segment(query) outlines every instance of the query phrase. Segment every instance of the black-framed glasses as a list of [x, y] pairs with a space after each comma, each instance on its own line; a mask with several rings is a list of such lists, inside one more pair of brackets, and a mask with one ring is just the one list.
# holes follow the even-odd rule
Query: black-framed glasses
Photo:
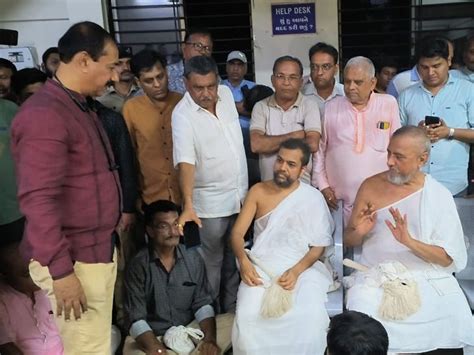
[[333, 64], [327, 63], [320, 65], [312, 63], [310, 65], [311, 72], [312, 71], [320, 72], [319, 71], [321, 68], [323, 72], [326, 72], [333, 68], [334, 66]]
[[212, 53], [212, 47], [207, 45], [203, 45], [202, 43], [198, 42], [186, 42], [187, 45], [192, 45], [194, 49], [200, 52]]

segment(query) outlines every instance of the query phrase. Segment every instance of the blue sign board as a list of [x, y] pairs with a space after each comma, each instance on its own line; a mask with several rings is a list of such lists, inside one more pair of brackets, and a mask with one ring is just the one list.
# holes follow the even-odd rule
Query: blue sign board
[[316, 33], [315, 18], [315, 3], [302, 3], [298, 4], [271, 4], [272, 20], [272, 31], [273, 35], [293, 34]]

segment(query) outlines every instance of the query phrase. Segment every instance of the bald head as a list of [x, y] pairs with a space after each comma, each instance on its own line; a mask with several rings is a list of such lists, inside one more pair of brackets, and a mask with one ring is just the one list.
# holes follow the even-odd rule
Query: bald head
[[347, 63], [344, 69], [344, 73], [345, 73], [351, 68], [357, 68], [365, 72], [369, 78], [371, 78], [375, 77], [375, 68], [373, 62], [368, 58], [361, 56], [351, 58]]
[[396, 138], [407, 138], [412, 139], [415, 143], [416, 148], [420, 155], [421, 154], [425, 153], [430, 153], [431, 144], [429, 139], [426, 135], [425, 131], [420, 127], [408, 125], [409, 126], [404, 126], [395, 131], [392, 136], [392, 140]]

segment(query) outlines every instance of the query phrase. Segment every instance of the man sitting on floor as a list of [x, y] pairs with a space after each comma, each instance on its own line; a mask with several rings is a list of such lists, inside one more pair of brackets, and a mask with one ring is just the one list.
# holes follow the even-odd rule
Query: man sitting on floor
[[170, 201], [160, 200], [149, 205], [144, 209], [146, 229], [149, 240], [149, 247], [142, 250], [131, 260], [125, 275], [125, 302], [124, 306], [130, 325], [130, 336], [126, 339], [123, 351], [123, 355], [148, 354], [176, 354], [167, 349], [159, 336], [163, 336], [170, 327], [182, 325], [201, 329], [205, 336], [197, 347], [200, 355], [218, 355], [230, 347], [230, 334], [233, 316], [226, 314], [217, 316], [217, 336], [216, 332], [216, 320], [212, 306], [212, 299], [209, 292], [204, 263], [197, 251], [186, 249], [184, 245], [179, 244], [180, 237], [178, 229], [178, 207]]
[[[347, 308], [365, 313], [381, 321], [389, 335], [390, 352], [425, 352], [440, 348], [440, 354], [446, 354], [446, 348], [458, 348], [474, 344], [474, 320], [464, 295], [452, 273], [463, 269], [466, 265], [467, 255], [461, 225], [451, 193], [431, 176], [420, 171], [429, 156], [430, 142], [422, 128], [406, 125], [394, 132], [388, 147], [388, 170], [366, 179], [359, 189], [352, 214], [345, 232], [344, 243], [348, 246], [362, 245], [360, 263], [372, 269], [366, 272], [358, 272], [352, 276], [347, 296]], [[399, 308], [395, 316], [387, 317], [387, 313], [381, 312], [390, 296], [387, 288], [397, 280], [405, 290], [398, 294], [406, 298], [410, 287], [415, 290], [407, 305], [420, 304], [408, 312], [401, 313], [405, 308]], [[396, 296], [394, 301], [402, 299]]]
[[[332, 243], [333, 222], [328, 208], [320, 192], [312, 187], [298, 181], [308, 163], [311, 152], [309, 146], [301, 139], [290, 139], [282, 143], [276, 157], [273, 180], [258, 183], [250, 190], [232, 231], [232, 244], [234, 252], [239, 261], [242, 280], [237, 294], [237, 308], [232, 337], [234, 355], [243, 354], [300, 354], [322, 355], [326, 347], [326, 332], [329, 321], [328, 315], [324, 305], [328, 288], [332, 281], [328, 272], [322, 263], [318, 261], [326, 246]], [[278, 283], [283, 289], [292, 291], [292, 308], [280, 317], [264, 318], [260, 313], [265, 291], [265, 286], [272, 277], [264, 269], [272, 273]], [[254, 217], [254, 245], [250, 253], [252, 260], [259, 260], [263, 268], [254, 266], [244, 251], [244, 237]]]

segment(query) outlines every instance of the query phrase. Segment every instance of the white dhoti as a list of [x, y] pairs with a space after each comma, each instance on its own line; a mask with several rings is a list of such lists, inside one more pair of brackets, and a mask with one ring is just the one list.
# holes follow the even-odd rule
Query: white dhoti
[[[331, 276], [323, 264], [318, 261], [299, 276], [293, 294], [293, 307], [280, 318], [265, 319], [259, 314], [265, 290], [263, 286], [250, 287], [241, 282], [237, 297], [237, 308], [232, 337], [234, 355], [251, 355], [302, 354], [322, 355], [326, 347], [326, 333], [329, 321], [325, 306], [327, 289], [332, 282]], [[255, 221], [255, 243], [250, 254], [257, 258], [270, 271], [275, 275], [280, 275], [300, 261], [313, 245], [323, 247], [332, 244], [333, 221], [326, 204], [319, 191], [305, 184], [301, 185], [268, 214]], [[270, 278], [256, 266], [258, 274], [267, 282]]]
[[[383, 263], [397, 261], [406, 267], [410, 278], [416, 281], [421, 301], [421, 307], [413, 314], [403, 320], [391, 321], [381, 318], [378, 311], [382, 299], [383, 291], [371, 272], [357, 272], [349, 278], [350, 287], [347, 294], [347, 308], [365, 313], [379, 320], [384, 326], [389, 336], [389, 351], [400, 353], [415, 353], [429, 351], [439, 348], [459, 348], [469, 345], [474, 345], [474, 319], [464, 295], [452, 273], [461, 270], [465, 267], [467, 258], [462, 229], [454, 202], [450, 192], [428, 175], [422, 189], [390, 206], [385, 207], [377, 211], [377, 220], [374, 229], [366, 238], [362, 247], [360, 263], [370, 267], [374, 267]], [[411, 236], [425, 243], [442, 247], [453, 260], [452, 264], [446, 268], [424, 261], [394, 238], [384, 221], [393, 220], [388, 207], [398, 208], [402, 215], [407, 214], [409, 232]]]

